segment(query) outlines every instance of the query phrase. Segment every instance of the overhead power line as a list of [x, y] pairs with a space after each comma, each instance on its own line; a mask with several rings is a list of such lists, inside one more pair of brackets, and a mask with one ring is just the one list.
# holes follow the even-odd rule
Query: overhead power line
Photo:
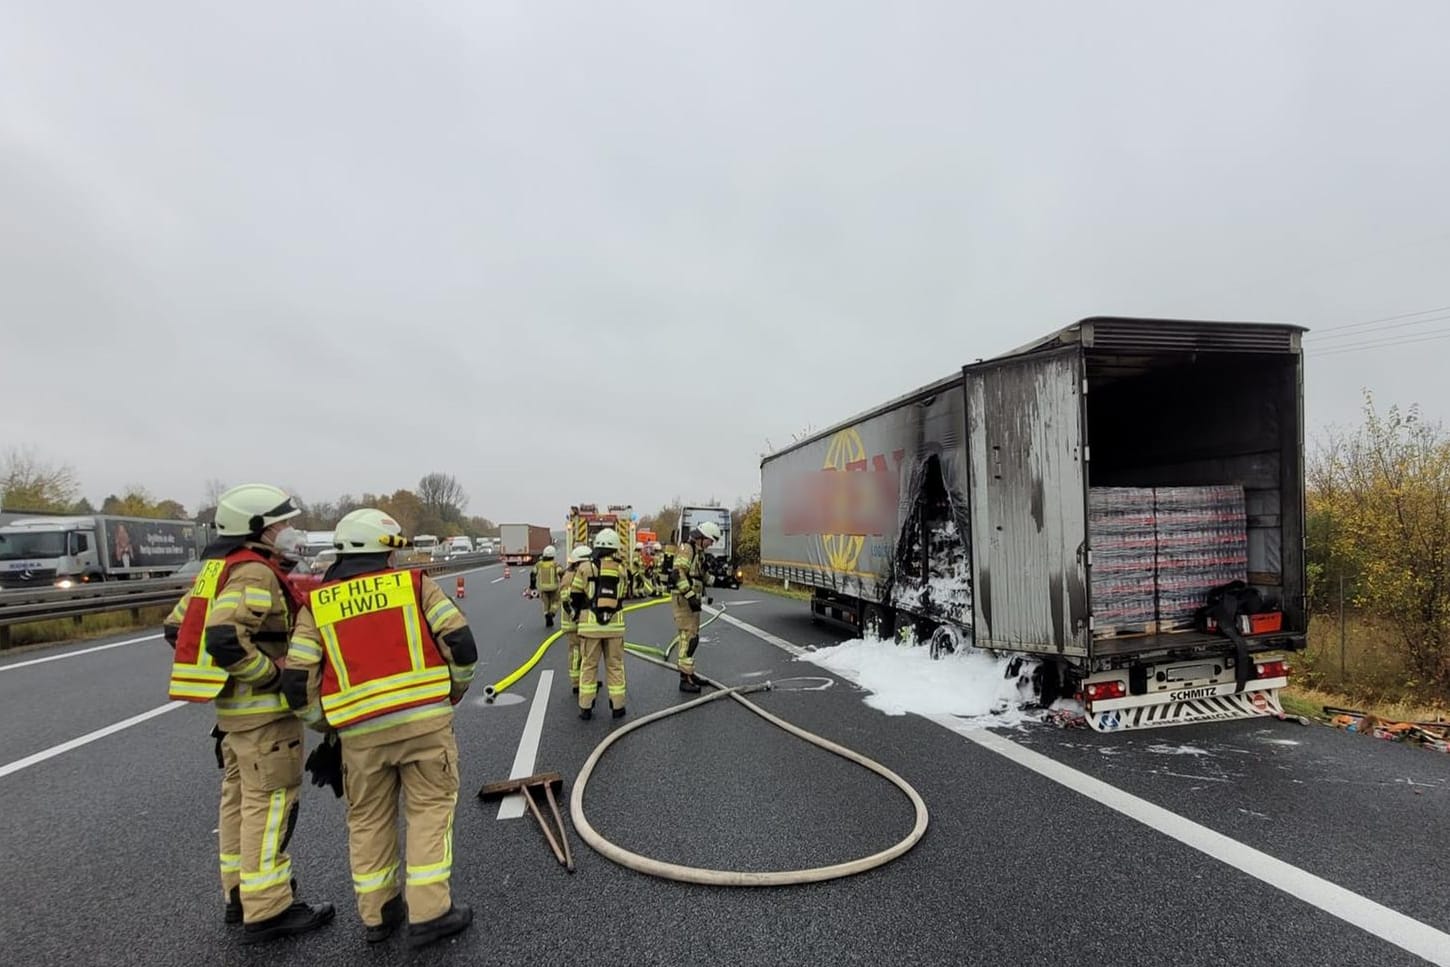
[[1375, 349], [1409, 345], [1437, 341], [1450, 338], [1450, 327], [1425, 333], [1405, 334], [1398, 337], [1347, 345], [1337, 345], [1321, 350], [1310, 348], [1306, 350], [1306, 354], [1318, 358], [1356, 352], [1362, 352]]
[[[1443, 321], [1450, 318], [1450, 314], [1444, 313], [1437, 315], [1431, 315], [1416, 319], [1378, 326], [1372, 329], [1358, 329], [1351, 331], [1334, 331], [1326, 330], [1311, 332], [1309, 337], [1313, 345], [1348, 339], [1376, 338], [1383, 333]], [[1319, 332], [1329, 332], [1330, 334], [1315, 338]], [[1406, 333], [1403, 335], [1413, 335], [1413, 333]]]
[[1450, 305], [1433, 308], [1344, 324], [1316, 329], [1310, 335], [1315, 335], [1346, 330], [1371, 327], [1381, 323], [1392, 322], [1403, 319], [1435, 313], [1450, 311]]

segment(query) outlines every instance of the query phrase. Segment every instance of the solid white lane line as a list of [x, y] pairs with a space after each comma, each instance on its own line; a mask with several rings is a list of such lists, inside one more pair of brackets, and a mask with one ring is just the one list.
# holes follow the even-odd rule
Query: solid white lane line
[[951, 715], [926, 716], [969, 740], [1082, 795], [1162, 833], [1178, 841], [1436, 965], [1450, 967], [1450, 935], [1188, 819], [1027, 748], [988, 729], [966, 727]]
[[[540, 675], [539, 681], [520, 740], [509, 778], [514, 779], [521, 778], [534, 774], [536, 762], [554, 671], [545, 669]], [[496, 819], [500, 820], [520, 818], [526, 809], [522, 794], [512, 794], [501, 799]]]
[[494, 579], [489, 583], [496, 584], [502, 582], [506, 578], [501, 577]]
[[[969, 726], [951, 715], [928, 715], [922, 717], [1012, 761], [1155, 830], [1440, 967], [1450, 967], [1450, 934], [1446, 933], [1242, 843], [1007, 739], [991, 729]], [[797, 657], [806, 650], [726, 614], [721, 619]], [[832, 669], [834, 673], [858, 685], [852, 676]]]
[[158, 633], [146, 636], [95, 646], [60, 654], [0, 665], [0, 672], [16, 669], [39, 664], [62, 660], [146, 641], [159, 639], [163, 636]]
[[176, 709], [185, 706], [188, 702], [174, 701], [89, 733], [13, 762], [0, 766], [0, 778], [4, 777], [62, 754]]

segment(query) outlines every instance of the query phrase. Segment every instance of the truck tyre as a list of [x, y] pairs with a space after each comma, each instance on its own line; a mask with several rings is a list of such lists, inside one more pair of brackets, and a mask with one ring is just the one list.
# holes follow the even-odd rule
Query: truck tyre
[[1047, 708], [1060, 698], [1071, 698], [1077, 688], [1072, 669], [1064, 662], [1060, 660], [1043, 661], [1036, 673], [1038, 690], [1042, 707]]
[[939, 625], [930, 630], [929, 639], [930, 657], [935, 660], [956, 652], [958, 644], [958, 637], [954, 629], [947, 625]]
[[862, 630], [863, 637], [886, 641], [892, 641], [895, 635], [894, 616], [891, 609], [875, 603], [864, 603], [860, 626]]

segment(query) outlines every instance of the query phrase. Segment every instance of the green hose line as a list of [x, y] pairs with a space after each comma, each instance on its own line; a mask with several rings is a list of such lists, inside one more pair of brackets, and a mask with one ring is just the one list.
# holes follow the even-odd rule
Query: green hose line
[[[530, 672], [542, 658], [550, 646], [563, 635], [563, 630], [557, 630], [545, 639], [529, 659], [513, 671], [498, 681], [484, 688], [485, 701], [491, 703], [498, 694], [511, 687]], [[625, 606], [621, 612], [626, 613], [657, 605], [669, 601], [668, 596]]]
[[[570, 813], [575, 828], [589, 846], [615, 863], [641, 873], [677, 881], [716, 886], [780, 886], [819, 882], [861, 873], [888, 863], [909, 851], [923, 837], [929, 820], [925, 802], [910, 784], [880, 763], [785, 721], [745, 698], [744, 693], [771, 688], [770, 682], [724, 689], [717, 682], [695, 675], [718, 690], [712, 694], [644, 716], [610, 733], [592, 752], [581, 769], [570, 791]], [[591, 825], [584, 814], [583, 801], [587, 783], [604, 752], [625, 735], [646, 725], [728, 696], [772, 724], [808, 742], [859, 765], [891, 782], [910, 800], [916, 814], [913, 829], [903, 840], [875, 854], [845, 862], [807, 869], [758, 872], [690, 867], [656, 860], [627, 850], [602, 837]], [[677, 666], [642, 653], [642, 649], [656, 650], [631, 643], [624, 647], [636, 658], [675, 671]]]

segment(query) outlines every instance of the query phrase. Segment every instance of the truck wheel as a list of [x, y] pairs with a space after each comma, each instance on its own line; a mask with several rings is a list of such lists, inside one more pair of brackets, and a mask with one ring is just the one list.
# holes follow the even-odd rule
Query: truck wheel
[[959, 643], [958, 637], [954, 629], [947, 625], [941, 625], [936, 627], [931, 631], [929, 640], [930, 656], [933, 660], [943, 657], [956, 651]]
[[1062, 665], [1058, 661], [1050, 660], [1041, 663], [1034, 673], [1034, 683], [1040, 696], [1039, 701], [1043, 708], [1050, 707], [1058, 698], [1071, 695], [1071, 691], [1065, 691], [1066, 679]]
[[893, 615], [890, 609], [874, 603], [865, 603], [863, 607], [863, 612], [861, 622], [863, 637], [885, 641], [893, 640], [895, 633]]

